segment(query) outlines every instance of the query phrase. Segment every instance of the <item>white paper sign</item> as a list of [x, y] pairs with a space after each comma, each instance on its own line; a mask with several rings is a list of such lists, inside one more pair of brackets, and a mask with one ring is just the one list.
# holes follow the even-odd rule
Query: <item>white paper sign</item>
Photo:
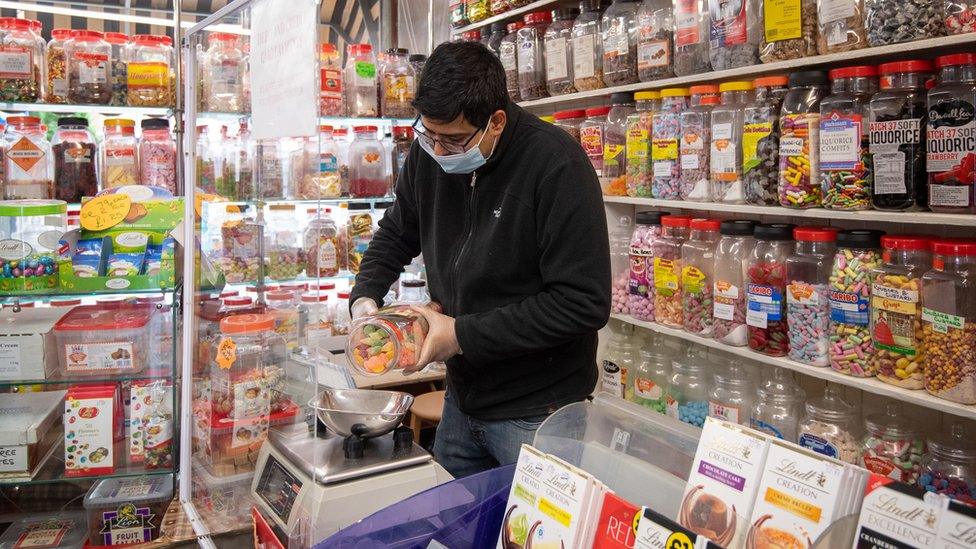
[[319, 87], [317, 81], [319, 71], [316, 49], [318, 12], [314, 0], [256, 0], [252, 5], [252, 27], [250, 65], [253, 135], [254, 139], [271, 139], [287, 137], [311, 136], [316, 133], [318, 122], [318, 105]]

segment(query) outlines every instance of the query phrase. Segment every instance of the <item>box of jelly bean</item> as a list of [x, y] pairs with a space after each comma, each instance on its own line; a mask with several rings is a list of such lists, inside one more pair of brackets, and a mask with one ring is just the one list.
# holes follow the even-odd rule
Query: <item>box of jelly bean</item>
[[[939, 527], [940, 510], [932, 498], [924, 497], [924, 491], [879, 475], [872, 475], [869, 481], [859, 517], [854, 547], [881, 547], [889, 549], [908, 549], [933, 547]], [[971, 543], [967, 545], [956, 545], [946, 546], [955, 549], [968, 546], [972, 547]]]
[[115, 437], [120, 425], [120, 401], [116, 385], [112, 384], [103, 385], [73, 385], [68, 391], [64, 402], [65, 468], [65, 475], [70, 477], [111, 475], [115, 470], [116, 454], [114, 446]]

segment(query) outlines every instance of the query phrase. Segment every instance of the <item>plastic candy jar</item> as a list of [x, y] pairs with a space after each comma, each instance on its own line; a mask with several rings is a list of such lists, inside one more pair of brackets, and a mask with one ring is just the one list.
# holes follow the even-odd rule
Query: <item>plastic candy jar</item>
[[754, 205], [778, 205], [779, 144], [780, 134], [779, 118], [782, 102], [787, 92], [788, 77], [784, 76], [770, 76], [755, 79], [753, 83], [755, 91], [753, 98], [743, 108], [742, 145], [742, 168], [744, 183], [745, 202]]
[[349, 44], [347, 48], [346, 63], [343, 74], [343, 78], [345, 90], [346, 114], [352, 117], [377, 117], [380, 111], [378, 103], [377, 82], [377, 68], [376, 61], [371, 44]]
[[0, 100], [15, 102], [36, 102], [42, 95], [42, 70], [44, 55], [43, 49], [32, 34], [29, 20], [3, 16], [0, 20], [0, 33], [3, 37], [0, 43], [0, 52], [5, 60], [4, 69], [0, 76]]
[[762, 39], [763, 29], [759, 14], [759, 0], [744, 0], [734, 5], [725, 4], [719, 0], [708, 0], [709, 20], [709, 57], [713, 71], [723, 70], [759, 64], [758, 48]]
[[946, 435], [928, 439], [929, 453], [923, 457], [921, 471], [918, 482], [919, 487], [929, 492], [939, 493], [971, 505], [976, 505], [976, 445], [962, 422], [950, 425], [950, 430]]
[[350, 195], [354, 198], [382, 197], [388, 194], [390, 183], [386, 175], [388, 157], [381, 142], [376, 138], [377, 126], [355, 126], [353, 130], [355, 134], [355, 139], [349, 148], [350, 164], [349, 168], [350, 178]]
[[601, 24], [602, 28], [603, 56], [603, 81], [609, 86], [615, 86], [638, 82], [637, 69], [637, 53], [638, 31], [636, 18], [638, 6], [637, 0], [615, 0], [603, 13]]
[[819, 104], [826, 91], [827, 75], [821, 71], [793, 72], [789, 77], [789, 90], [785, 96], [780, 114], [779, 175], [778, 193], [780, 206], [804, 209], [820, 206], [822, 194], [819, 177], [819, 145], [816, 139], [820, 120]]
[[55, 168], [55, 198], [70, 203], [80, 203], [83, 196], [92, 197], [98, 192], [98, 183], [96, 171], [97, 154], [96, 141], [89, 129], [87, 119], [79, 117], [62, 117], [57, 120], [57, 127], [52, 144]]
[[714, 254], [713, 313], [713, 336], [717, 341], [734, 346], [744, 346], [748, 344], [748, 329], [746, 325], [746, 296], [745, 263], [752, 255], [756, 242], [753, 235], [756, 222], [749, 220], [727, 220], [720, 224], [720, 238]]
[[601, 21], [603, 5], [602, 0], [583, 0], [580, 4], [581, 13], [574, 22], [572, 30], [572, 49], [574, 86], [578, 92], [588, 91], [605, 87], [603, 76], [603, 52], [601, 30]]
[[320, 116], [332, 116], [339, 117], [345, 115], [343, 97], [342, 70], [339, 52], [334, 44], [324, 43], [320, 45], [319, 57], [320, 77], [319, 111]]
[[633, 381], [630, 379], [637, 361], [640, 341], [635, 334], [635, 327], [631, 324], [621, 323], [618, 329], [611, 328], [611, 332], [605, 348], [602, 364], [601, 383], [601, 389], [618, 397], [629, 400], [632, 395]]
[[788, 334], [786, 314], [786, 260], [793, 250], [793, 235], [794, 225], [782, 223], [756, 225], [754, 232], [756, 244], [746, 264], [747, 298], [746, 322], [748, 327], [749, 348], [770, 356], [785, 356], [788, 351]]
[[863, 48], [867, 46], [866, 30], [864, 25], [865, 13], [863, 0], [817, 0], [818, 24], [817, 44], [819, 54], [825, 54], [849, 51]]
[[877, 89], [876, 68], [871, 66], [856, 66], [830, 70], [829, 74], [831, 81], [831, 94], [823, 99], [820, 105], [819, 158], [824, 208], [844, 210], [869, 210], [874, 176], [872, 162], [869, 152], [869, 133], [866, 121], [869, 117], [869, 101]]
[[875, 351], [871, 359], [878, 378], [887, 383], [910, 389], [922, 389], [924, 385], [923, 365], [924, 359], [922, 336], [922, 309], [920, 304], [923, 275], [932, 265], [931, 251], [932, 239], [926, 236], [885, 236], [881, 238], [882, 261], [871, 275], [873, 281], [871, 292], [872, 297], [870, 327]]
[[743, 110], [752, 97], [753, 84], [749, 81], [725, 82], [719, 86], [721, 104], [714, 107], [711, 113], [710, 148], [708, 156], [709, 163], [707, 200], [717, 202], [738, 204], [744, 202], [744, 191], [742, 178]]
[[53, 181], [54, 164], [51, 145], [46, 136], [46, 132], [42, 129], [39, 117], [29, 116], [12, 116], [7, 118], [8, 125], [3, 136], [4, 167], [3, 199], [53, 199], [55, 195]]
[[508, 23], [506, 35], [499, 44], [499, 58], [504, 70], [506, 79], [506, 89], [510, 99], [516, 102], [521, 100], [519, 89], [518, 51], [516, 39], [518, 35], [517, 31], [525, 25], [522, 21]]
[[737, 424], [747, 424], [752, 410], [756, 402], [756, 376], [752, 368], [746, 366], [742, 359], [733, 358], [725, 362], [721, 370], [715, 372], [713, 376], [713, 384], [709, 394], [708, 409], [708, 416]]
[[211, 381], [210, 390], [212, 411], [215, 416], [237, 419], [252, 417], [264, 417], [289, 405], [290, 401], [284, 392], [286, 380], [283, 366], [286, 354], [285, 340], [275, 332], [275, 317], [271, 314], [238, 314], [225, 317], [220, 322], [221, 334], [215, 342], [211, 355], [213, 359], [210, 370]]
[[228, 206], [226, 210], [227, 218], [221, 225], [221, 235], [222, 255], [218, 258], [217, 263], [228, 283], [240, 283], [256, 280], [263, 260], [262, 255], [259, 253], [264, 231], [264, 226], [254, 221], [252, 214], [246, 213], [236, 206]]
[[232, 33], [214, 32], [209, 35], [209, 46], [204, 57], [203, 74], [203, 98], [204, 110], [223, 112], [242, 112], [244, 108], [244, 55], [241, 49], [238, 35]]
[[140, 168], [140, 180], [142, 185], [162, 187], [177, 195], [176, 174], [176, 149], [174, 140], [169, 131], [169, 121], [164, 118], [148, 118], [141, 121], [142, 135], [139, 152]]
[[666, 326], [680, 328], [683, 324], [681, 281], [682, 269], [681, 249], [688, 236], [691, 218], [686, 216], [668, 215], [661, 218], [662, 234], [652, 241], [654, 293], [654, 309], [655, 321]]
[[760, 0], [759, 7], [762, 21], [761, 40], [759, 46], [759, 58], [764, 63], [802, 58], [817, 54], [816, 38], [818, 21], [816, 0], [801, 0], [800, 6], [792, 5], [787, 9], [771, 0]]
[[630, 314], [629, 303], [630, 257], [630, 245], [631, 235], [633, 231], [630, 216], [621, 216], [618, 221], [617, 225], [610, 233], [611, 270], [613, 274], [613, 301], [612, 312], [619, 314]]
[[295, 154], [292, 161], [292, 165], [299, 169], [293, 178], [296, 182], [295, 197], [299, 199], [312, 200], [338, 198], [341, 194], [341, 181], [337, 145], [333, 137], [333, 127], [328, 125], [320, 125], [318, 140], [312, 139], [305, 140], [303, 149]]
[[5, 200], [0, 203], [0, 238], [4, 243], [4, 253], [0, 260], [0, 291], [10, 292], [44, 289], [50, 290], [58, 287], [58, 265], [57, 261], [60, 235], [67, 230], [67, 203], [55, 200]]
[[649, 338], [638, 354], [638, 359], [632, 376], [633, 384], [630, 400], [635, 403], [663, 414], [667, 413], [667, 404], [668, 388], [672, 374], [672, 362], [673, 354], [668, 347], [663, 335], [652, 332]]
[[334, 312], [329, 302], [329, 293], [311, 292], [301, 294], [301, 303], [306, 315], [303, 334], [304, 344], [317, 347], [324, 342], [323, 339], [333, 336], [333, 324]]
[[607, 120], [604, 133], [604, 152], [602, 177], [612, 179], [606, 188], [606, 194], [624, 195], [626, 191], [626, 158], [627, 124], [628, 117], [635, 112], [633, 94], [622, 92], [611, 94], [611, 107], [607, 114]]
[[913, 210], [927, 206], [927, 181], [924, 131], [927, 124], [928, 113], [926, 99], [925, 83], [933, 66], [928, 60], [912, 60], [881, 64], [878, 68], [880, 75], [880, 90], [870, 99], [870, 148], [873, 164], [879, 168], [875, 170], [871, 205], [876, 209], [889, 210]]
[[686, 76], [708, 72], [712, 69], [709, 60], [709, 42], [710, 30], [709, 19], [705, 0], [674, 0], [673, 4], [674, 20], [674, 72], [676, 76]]
[[651, 187], [653, 198], [677, 200], [680, 195], [680, 165], [679, 158], [680, 122], [681, 114], [687, 107], [688, 88], [666, 88], [661, 91], [661, 109], [652, 114], [652, 164], [653, 178]]
[[571, 46], [573, 22], [579, 13], [578, 9], [570, 8], [552, 10], [552, 23], [546, 30], [544, 37], [544, 48], [547, 86], [549, 94], [554, 96], [569, 93], [574, 93], [576, 90], [573, 84], [573, 63]]
[[866, 434], [862, 442], [859, 464], [875, 474], [913, 485], [918, 482], [922, 459], [926, 451], [925, 441], [919, 428], [905, 418], [898, 403], [894, 402], [886, 402], [883, 414], [868, 415], [865, 419]]
[[793, 230], [796, 244], [794, 253], [787, 258], [786, 273], [788, 283], [786, 289], [788, 334], [789, 338], [789, 357], [799, 363], [823, 367], [829, 366], [829, 351], [830, 343], [829, 320], [830, 311], [828, 286], [832, 262], [836, 252], [836, 241], [837, 229], [826, 227], [798, 227]]
[[668, 388], [667, 405], [667, 415], [686, 423], [699, 427], [703, 425], [708, 413], [708, 403], [710, 388], [710, 369], [705, 348], [695, 344], [689, 344], [685, 355], [672, 359], [672, 374]]
[[326, 209], [322, 212], [316, 213], [314, 209], [310, 209], [308, 213], [315, 216], [310, 220], [303, 237], [304, 247], [304, 255], [306, 262], [305, 270], [307, 276], [313, 278], [338, 276], [340, 268], [339, 263], [340, 247], [337, 227], [330, 214], [330, 210]]
[[363, 375], [377, 375], [382, 374], [396, 367], [407, 368], [415, 366], [419, 354], [427, 334], [428, 326], [427, 321], [408, 306], [394, 306], [380, 309], [377, 313], [357, 320], [352, 325], [346, 346], [346, 355], [352, 358], [351, 363]]
[[397, 180], [404, 165], [414, 140], [414, 129], [410, 126], [392, 126], [393, 140], [393, 146], [391, 152], [391, 171], [394, 175], [393, 188], [395, 189]]
[[976, 305], [976, 292], [973, 285], [974, 271], [976, 264], [976, 240], [943, 240], [933, 243], [934, 258], [931, 269], [922, 276], [922, 311], [925, 366], [925, 388], [934, 395], [947, 400], [964, 404], [976, 404]]
[[71, 44], [68, 50], [68, 100], [73, 103], [86, 104], [109, 104], [112, 95], [111, 74], [111, 46], [105, 41], [101, 32], [84, 30], [74, 30], [72, 34]]
[[751, 411], [748, 424], [752, 428], [782, 440], [793, 441], [797, 439], [797, 432], [798, 422], [805, 397], [805, 392], [795, 381], [791, 372], [782, 368], [775, 367], [763, 371], [763, 380], [756, 392], [756, 402]]
[[[892, 0], [865, 0], [867, 37], [869, 46], [879, 46], [945, 36], [947, 32], [945, 18], [947, 3], [928, 0], [911, 0], [907, 2], [899, 2]], [[948, 7], [958, 4], [949, 3]]]
[[128, 57], [126, 81], [126, 93], [127, 101], [130, 106], [148, 106], [161, 107], [173, 104], [173, 98], [170, 92], [170, 76], [173, 52], [162, 36], [144, 35], [136, 35], [127, 51]]
[[134, 133], [134, 121], [130, 119], [111, 118], [105, 120], [102, 145], [99, 149], [100, 158], [99, 162], [101, 187], [105, 190], [139, 183], [138, 145]]
[[708, 338], [712, 335], [713, 287], [714, 252], [720, 236], [719, 232], [721, 224], [719, 220], [698, 218], [690, 220], [690, 238], [682, 244], [681, 255], [681, 276], [680, 285], [681, 289], [683, 320], [682, 324], [685, 331]]
[[654, 321], [655, 289], [654, 270], [653, 243], [661, 234], [661, 219], [669, 214], [661, 212], [637, 212], [636, 217], [636, 225], [630, 242], [630, 268], [628, 294], [629, 292], [628, 305], [631, 314], [638, 320], [649, 321]]
[[660, 109], [660, 93], [656, 91], [635, 92], [636, 111], [628, 116], [627, 123], [626, 148], [626, 192], [628, 196], [650, 198], [651, 194], [651, 139], [653, 112]]
[[382, 113], [384, 117], [397, 118], [410, 118], [414, 116], [415, 112], [411, 104], [414, 98], [415, 84], [415, 73], [413, 68], [407, 60], [408, 50], [404, 48], [396, 48], [388, 56], [387, 62], [383, 66], [381, 76], [383, 93], [382, 98]]
[[839, 387], [833, 384], [828, 384], [822, 397], [806, 402], [804, 419], [799, 423], [797, 444], [818, 453], [852, 464], [858, 463], [860, 452], [860, 413], [857, 407], [844, 401], [842, 391]]
[[872, 358], [874, 350], [869, 327], [871, 294], [871, 275], [881, 265], [880, 239], [884, 232], [872, 230], [845, 230], [837, 235], [837, 248], [830, 274], [830, 320], [831, 344], [829, 356], [832, 368], [842, 373], [859, 377], [873, 377], [876, 372]]
[[294, 204], [269, 204], [267, 217], [269, 237], [268, 248], [268, 258], [267, 277], [273, 280], [289, 280], [297, 278], [304, 271], [305, 263], [302, 246], [294, 227], [296, 213]]
[[[341, 254], [339, 260], [340, 268], [344, 268], [353, 274], [358, 273], [362, 259], [374, 234], [373, 217], [369, 212], [370, 204], [350, 204], [348, 221], [340, 233], [340, 250], [346, 252]], [[330, 213], [327, 208], [326, 213]]]
[[458, 28], [469, 24], [466, 8], [466, 4], [465, 0], [451, 0], [448, 7], [450, 14], [450, 23], [453, 28]]
[[636, 19], [638, 39], [637, 50], [637, 69], [638, 77], [641, 82], [649, 82], [656, 79], [674, 76], [672, 64], [673, 56], [673, 30], [674, 26], [673, 9], [671, 0], [643, 0], [637, 12]]
[[708, 199], [709, 162], [711, 124], [710, 119], [711, 111], [719, 102], [717, 86], [711, 85], [691, 86], [689, 106], [680, 114], [680, 136], [679, 145], [680, 173], [678, 195], [681, 200], [704, 201]]
[[68, 86], [66, 44], [71, 40], [71, 29], [57, 28], [51, 31], [52, 38], [47, 46], [46, 55], [46, 76], [45, 101], [49, 103], [68, 103]]
[[299, 320], [298, 301], [294, 292], [283, 290], [265, 292], [264, 297], [267, 307], [267, 313], [273, 316], [275, 320], [274, 331], [284, 339], [288, 347], [292, 348], [298, 344], [299, 331], [298, 318]]
[[348, 335], [352, 322], [351, 315], [349, 309], [350, 306], [349, 301], [350, 292], [336, 292], [337, 299], [334, 311], [335, 314], [333, 328], [333, 335]]
[[550, 12], [540, 11], [524, 15], [524, 26], [517, 30], [516, 39], [519, 95], [523, 101], [543, 98], [549, 95], [547, 86], [544, 45], [544, 36], [547, 28], [551, 21]]
[[580, 126], [586, 118], [585, 109], [572, 109], [574, 110], [559, 111], [554, 114], [555, 126], [560, 127], [568, 133], [578, 142], [580, 141]]
[[[607, 115], [610, 110], [610, 106], [604, 106], [585, 109], [586, 119], [580, 126], [580, 142], [590, 161], [597, 175], [602, 177], [603, 173], [605, 131], [607, 120]], [[603, 194], [613, 194], [607, 184], [603, 183]], [[621, 195], [626, 193], [617, 193]]]
[[938, 83], [928, 92], [928, 107], [929, 115], [926, 128], [927, 154], [927, 169], [929, 173], [929, 207], [933, 212], [948, 213], [976, 213], [974, 190], [976, 186], [976, 141], [970, 137], [976, 130], [976, 54], [963, 53], [937, 57], [936, 66], [939, 70]]

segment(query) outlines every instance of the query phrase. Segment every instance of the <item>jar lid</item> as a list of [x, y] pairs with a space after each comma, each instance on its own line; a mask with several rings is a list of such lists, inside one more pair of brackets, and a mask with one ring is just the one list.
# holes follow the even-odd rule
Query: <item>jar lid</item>
[[880, 238], [884, 235], [884, 231], [867, 229], [854, 229], [852, 230], [845, 230], [838, 233], [837, 240], [837, 245], [841, 248], [864, 249], [876, 249], [880, 248]]
[[690, 216], [672, 215], [667, 215], [661, 218], [661, 225], [665, 227], [680, 228], [688, 228], [691, 221]]
[[912, 422], [906, 419], [901, 410], [901, 406], [896, 402], [887, 402], [882, 413], [874, 414], [870, 415], [865, 418], [865, 426], [871, 434], [888, 438], [913, 439], [917, 439], [921, 438], [921, 430]]
[[793, 232], [795, 228], [795, 224], [783, 223], [773, 223], [769, 224], [760, 224], [755, 226], [753, 234], [756, 239], [768, 241], [789, 241], [793, 240]]
[[618, 92], [611, 94], [610, 100], [612, 105], [633, 105], [634, 101], [633, 94], [626, 92]]
[[671, 215], [667, 212], [649, 211], [636, 212], [635, 220], [638, 225], [661, 225], [662, 218]]
[[[461, 34], [462, 38], [467, 41], [479, 41], [481, 38], [481, 29], [473, 29], [475, 30], [466, 31]], [[388, 51], [387, 53], [395, 54], [395, 51]]]
[[371, 133], [375, 134], [377, 131], [377, 126], [367, 125], [365, 126], [354, 126], [353, 131], [358, 134], [361, 133]]
[[394, 138], [399, 139], [412, 140], [414, 137], [414, 131], [413, 127], [409, 126], [393, 126], [392, 131]]
[[220, 291], [219, 298], [222, 298], [221, 299], [229, 297], [234, 297], [239, 295], [239, 291], [235, 290], [226, 290], [221, 292]]
[[40, 125], [40, 118], [33, 116], [12, 116], [7, 118], [8, 125]]
[[399, 48], [390, 48], [387, 52], [399, 56], [405, 56], [409, 54], [409, 50], [407, 48], [403, 48], [397, 47]]
[[754, 87], [753, 83], [748, 81], [734, 81], [732, 82], [726, 82], [719, 85], [719, 92], [744, 91], [751, 91]]
[[104, 36], [106, 41], [112, 44], [125, 44], [129, 42], [129, 38], [127, 34], [116, 32], [106, 32]]
[[931, 72], [933, 69], [932, 63], [927, 60], [909, 60], [905, 61], [899, 61], [881, 64], [878, 68], [881, 75], [885, 75], [899, 73], [924, 72]]
[[337, 295], [338, 299], [344, 299], [348, 300], [350, 296], [350, 292], [346, 291], [342, 292], [338, 292]]
[[555, 120], [563, 120], [568, 119], [581, 118], [585, 117], [586, 113], [585, 109], [575, 109], [571, 110], [567, 110], [555, 112], [553, 116]]
[[40, 199], [21, 199], [19, 200], [4, 200], [0, 201], [0, 217], [28, 217], [50, 215], [66, 215], [67, 209], [67, 204], [65, 201]]
[[214, 32], [209, 35], [209, 39], [215, 41], [235, 41], [238, 39], [238, 35], [233, 33], [221, 32]]
[[30, 20], [13, 17], [0, 17], [0, 27], [5, 28], [12, 28], [22, 30], [30, 30], [31, 26]]
[[286, 284], [281, 284], [280, 289], [282, 290], [286, 290], [294, 292], [299, 290], [304, 291], [308, 289], [307, 283], [290, 283]]
[[832, 242], [836, 241], [837, 234], [840, 230], [830, 227], [796, 227], [793, 232], [794, 239], [798, 241], [809, 242]]
[[690, 221], [689, 225], [691, 230], [706, 231], [716, 232], [720, 230], [721, 223], [719, 219], [695, 218]]
[[320, 291], [327, 290], [334, 290], [336, 286], [334, 282], [323, 282], [325, 283], [311, 284], [309, 286], [309, 290], [316, 290]]
[[328, 301], [329, 294], [325, 293], [306, 293], [301, 295], [301, 301], [304, 303], [312, 303], [323, 302]]
[[329, 125], [319, 125], [319, 132], [326, 132], [330, 133], [333, 132], [333, 126]]
[[104, 120], [104, 126], [107, 128], [134, 128], [134, 120], [130, 119], [118, 118], [109, 118]]
[[275, 319], [273, 315], [269, 314], [243, 314], [228, 316], [220, 321], [220, 328], [223, 333], [228, 334], [241, 334], [272, 330], [275, 324]]
[[66, 28], [57, 28], [52, 30], [51, 34], [54, 39], [63, 40], [71, 37], [72, 29]]
[[596, 107], [588, 108], [584, 111], [587, 117], [596, 117], [605, 116], [609, 111], [611, 107], [607, 106]]
[[700, 105], [716, 105], [720, 103], [720, 99], [718, 95], [703, 95], [700, 100]]
[[845, 402], [839, 389], [833, 385], [828, 385], [822, 397], [807, 402], [805, 406], [808, 415], [817, 420], [843, 422], [852, 419], [856, 416], [857, 412], [854, 406]]
[[164, 118], [148, 118], [141, 121], [141, 129], [169, 129], [169, 121]]
[[59, 320], [55, 326], [55, 331], [89, 332], [97, 330], [110, 331], [132, 329], [141, 329], [149, 322], [150, 310], [148, 306], [121, 302], [108, 304], [79, 306], [73, 309], [66, 315]]
[[[263, 291], [267, 292], [270, 291], [274, 291], [279, 289], [279, 286], [276, 284], [267, 284], [263, 286]], [[248, 285], [245, 289], [249, 292], [253, 293], [258, 291], [258, 287], [255, 285]]]
[[529, 25], [541, 23], [547, 23], [551, 22], [551, 17], [549, 11], [538, 11], [536, 12], [529, 13], [524, 16], [524, 20], [525, 24]]
[[878, 73], [876, 66], [860, 65], [856, 66], [844, 67], [830, 70], [828, 74], [831, 80], [856, 77], [876, 77]]
[[288, 290], [278, 290], [274, 291], [270, 291], [265, 293], [265, 299], [268, 301], [287, 301], [291, 300], [295, 297], [293, 292]]
[[323, 53], [336, 53], [337, 49], [335, 45], [330, 43], [321, 43], [320, 46], [320, 51]]
[[136, 298], [135, 301], [136, 304], [151, 304], [164, 302], [164, 296], [160, 294], [155, 295], [141, 296]]
[[929, 439], [928, 443], [930, 451], [941, 456], [966, 461], [971, 461], [976, 460], [976, 442], [972, 439], [963, 423], [953, 423], [947, 433]]
[[958, 53], [954, 54], [941, 56], [936, 58], [936, 67], [941, 68], [949, 66], [965, 65], [970, 64], [976, 64], [976, 54], [970, 53]]
[[659, 91], [641, 91], [634, 94], [634, 99], [638, 101], [653, 100], [660, 99], [661, 95]]
[[48, 304], [52, 307], [76, 306], [81, 304], [81, 299], [65, 299], [63, 300], [51, 300]]
[[[427, 56], [423, 54], [412, 54], [408, 56], [409, 63], [422, 62], [426, 61]], [[492, 25], [493, 29], [497, 24], [501, 30], [505, 30], [505, 23], [496, 23]]]
[[719, 89], [717, 85], [697, 85], [691, 86], [688, 90], [691, 95], [714, 94], [719, 93]]
[[752, 236], [755, 228], [758, 222], [751, 220], [727, 220], [721, 222], [720, 229], [720, 234], [730, 236]]
[[57, 120], [57, 127], [72, 126], [81, 126], [88, 127], [88, 119], [81, 117], [62, 117]]
[[507, 32], [512, 33], [524, 27], [525, 23], [521, 21], [515, 21], [517, 22], [512, 22], [507, 25]]
[[753, 84], [755, 88], [764, 87], [781, 87], [786, 86], [790, 83], [788, 77], [783, 75], [775, 75], [773, 76], [767, 76], [754, 79]]
[[942, 239], [934, 242], [932, 246], [933, 252], [940, 255], [976, 256], [976, 240], [956, 239]]
[[138, 34], [132, 36], [132, 42], [140, 44], [153, 44], [161, 41], [161, 37], [156, 35], [146, 34]]
[[883, 249], [890, 250], [912, 250], [929, 251], [932, 246], [933, 237], [922, 235], [886, 235], [881, 237], [880, 244]]
[[75, 30], [72, 35], [73, 40], [88, 41], [94, 41], [101, 40], [105, 37], [102, 32], [90, 30]]
[[827, 74], [822, 71], [802, 71], [791, 73], [788, 78], [789, 86], [792, 87], [817, 86], [822, 86], [827, 84]]
[[689, 95], [689, 88], [665, 88], [660, 91], [661, 98], [668, 97], [685, 97]]

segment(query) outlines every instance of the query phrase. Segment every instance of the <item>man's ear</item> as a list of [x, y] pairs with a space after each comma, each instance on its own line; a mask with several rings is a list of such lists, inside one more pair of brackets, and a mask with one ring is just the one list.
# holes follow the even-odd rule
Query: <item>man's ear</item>
[[503, 131], [507, 122], [507, 113], [503, 110], [498, 110], [490, 116], [490, 124], [487, 132], [493, 137], [499, 136]]

